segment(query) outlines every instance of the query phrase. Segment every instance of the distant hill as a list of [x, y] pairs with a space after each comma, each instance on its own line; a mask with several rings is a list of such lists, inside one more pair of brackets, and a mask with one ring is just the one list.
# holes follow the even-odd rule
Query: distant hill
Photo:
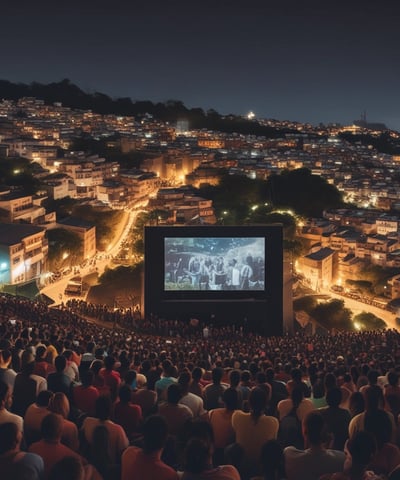
[[60, 102], [65, 106], [75, 109], [89, 110], [101, 114], [113, 114], [139, 117], [147, 113], [160, 120], [176, 124], [177, 119], [187, 119], [191, 129], [206, 129], [228, 133], [250, 134], [272, 138], [278, 137], [291, 130], [278, 129], [261, 125], [255, 121], [246, 119], [240, 116], [234, 115], [223, 116], [213, 110], [205, 111], [200, 108], [188, 108], [179, 100], [170, 100], [164, 103], [154, 103], [150, 101], [132, 101], [130, 97], [118, 98], [113, 98], [101, 92], [87, 93], [67, 79], [58, 82], [46, 84], [34, 82], [29, 84], [13, 83], [6, 80], [0, 80], [0, 98], [14, 100], [24, 97], [34, 97], [44, 100], [47, 105], [56, 102]]

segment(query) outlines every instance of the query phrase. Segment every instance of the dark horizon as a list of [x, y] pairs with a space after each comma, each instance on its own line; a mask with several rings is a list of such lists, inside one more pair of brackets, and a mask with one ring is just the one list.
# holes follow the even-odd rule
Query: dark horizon
[[119, 0], [112, 3], [101, 1], [83, 3], [73, 0], [65, 4], [55, 4], [46, 0], [34, 4], [23, 0], [17, 4], [3, 6], [0, 37], [3, 47], [0, 77], [15, 82], [29, 83], [33, 81], [48, 83], [67, 78], [87, 92], [100, 91], [112, 97], [129, 97], [133, 100], [166, 101], [170, 99], [180, 100], [188, 107], [212, 108], [223, 114], [244, 115], [251, 110], [259, 117], [312, 123], [350, 123], [366, 112], [368, 121], [385, 123], [388, 127], [400, 130], [399, 102], [397, 81], [400, 71], [398, 46], [400, 42], [400, 4], [393, 0], [380, 4], [367, 0], [327, 4], [313, 0], [270, 2], [250, 0], [245, 4], [236, 0], [204, 1], [200, 3], [152, 0], [135, 5]]

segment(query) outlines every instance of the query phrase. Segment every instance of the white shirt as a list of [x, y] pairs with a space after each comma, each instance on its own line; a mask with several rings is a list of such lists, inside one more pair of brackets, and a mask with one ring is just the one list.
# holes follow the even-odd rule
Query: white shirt
[[203, 399], [196, 395], [190, 392], [187, 393], [187, 394], [183, 396], [179, 402], [179, 403], [187, 406], [192, 412], [194, 417], [199, 417], [205, 414], [206, 410], [204, 408], [204, 404]]

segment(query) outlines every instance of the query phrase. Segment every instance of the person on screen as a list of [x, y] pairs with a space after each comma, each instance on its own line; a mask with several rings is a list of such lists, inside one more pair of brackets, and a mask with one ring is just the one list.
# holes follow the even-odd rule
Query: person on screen
[[181, 269], [182, 258], [179, 258], [178, 260], [171, 263], [170, 280], [170, 281], [174, 283], [178, 283], [178, 280]]
[[223, 289], [223, 285], [225, 285], [227, 277], [227, 272], [226, 274], [225, 268], [224, 257], [221, 256], [216, 258], [215, 263], [214, 282], [216, 286], [216, 289], [221, 290]]
[[243, 290], [248, 290], [250, 286], [250, 278], [251, 278], [253, 274], [253, 270], [251, 265], [253, 262], [251, 255], [248, 255], [245, 260], [245, 262], [242, 267], [240, 273], [240, 289]]
[[201, 261], [199, 257], [198, 256], [194, 256], [189, 260], [188, 269], [187, 273], [190, 275], [191, 279], [192, 286], [196, 289], [200, 288], [201, 266]]
[[240, 271], [238, 267], [237, 266], [237, 260], [234, 258], [230, 260], [228, 268], [227, 276], [227, 280], [228, 288], [232, 290], [236, 290], [239, 289], [240, 285]]
[[253, 280], [256, 282], [263, 282], [264, 280], [264, 261], [262, 257], [261, 256], [257, 256], [253, 264]]
[[207, 262], [203, 257], [200, 261], [200, 271], [199, 284], [199, 288], [202, 290], [208, 290], [210, 289], [209, 285], [210, 275], [209, 269], [207, 265]]

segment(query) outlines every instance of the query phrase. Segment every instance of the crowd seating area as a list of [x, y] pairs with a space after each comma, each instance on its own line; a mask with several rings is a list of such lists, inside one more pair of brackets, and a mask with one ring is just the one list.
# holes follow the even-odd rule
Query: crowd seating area
[[168, 480], [172, 479], [249, 480], [371, 480], [400, 478], [400, 440], [398, 423], [400, 411], [400, 333], [395, 330], [360, 332], [336, 332], [330, 335], [310, 336], [300, 332], [290, 336], [264, 338], [246, 326], [222, 325], [203, 325], [198, 321], [172, 321], [155, 318], [139, 321], [132, 311], [114, 310], [73, 299], [56, 309], [21, 297], [0, 295], [0, 475], [2, 479], [81, 480]]

